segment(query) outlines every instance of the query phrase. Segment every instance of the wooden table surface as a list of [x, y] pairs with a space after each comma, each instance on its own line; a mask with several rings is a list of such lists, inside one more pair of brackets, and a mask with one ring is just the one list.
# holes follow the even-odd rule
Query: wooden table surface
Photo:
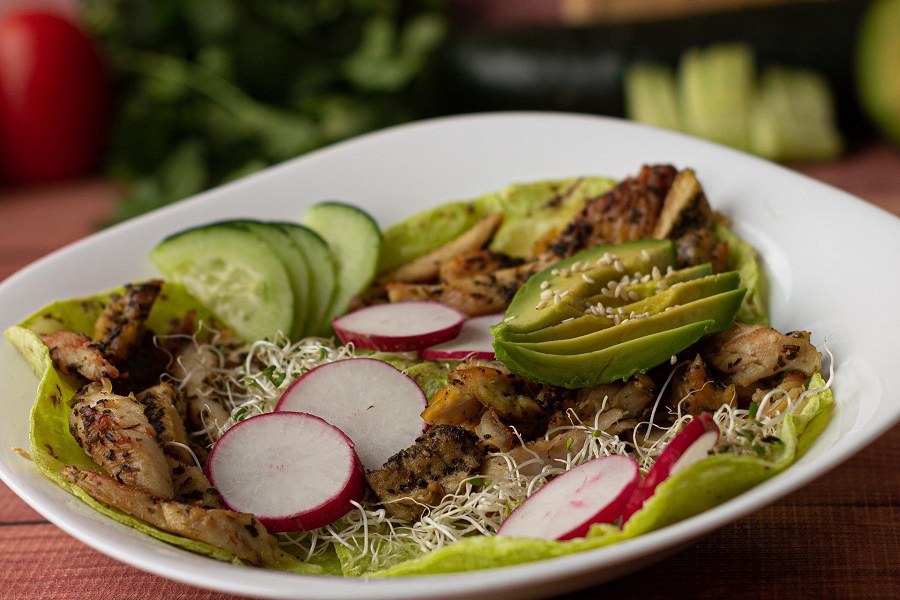
[[[704, 538], [689, 549], [634, 574], [568, 597], [573, 598], [644, 598], [667, 597], [702, 598], [900, 598], [900, 427], [896, 427], [838, 468], [799, 491]], [[163, 579], [112, 560], [77, 541], [37, 514], [0, 482], [0, 597], [20, 600], [89, 598], [97, 600], [161, 598], [222, 599], [235, 598]], [[0, 189], [0, 280], [45, 254], [89, 234], [110, 211], [117, 192], [104, 181], [86, 180], [18, 189]], [[900, 215], [900, 151], [877, 143], [854, 151], [839, 163], [800, 167], [804, 172]]]

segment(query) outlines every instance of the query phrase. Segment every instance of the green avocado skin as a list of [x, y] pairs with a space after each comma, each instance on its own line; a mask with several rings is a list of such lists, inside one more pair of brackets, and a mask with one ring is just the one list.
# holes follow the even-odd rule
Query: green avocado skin
[[[665, 290], [647, 296], [639, 300], [620, 306], [625, 316], [633, 313], [650, 316], [656, 319], [658, 314], [676, 307], [681, 311], [681, 306], [719, 294], [737, 289], [740, 282], [740, 274], [733, 271], [683, 281]], [[516, 333], [502, 330], [499, 336], [505, 341], [523, 343], [566, 341], [586, 336], [611, 327], [615, 324], [610, 317], [591, 314], [584, 314], [566, 322], [527, 333]], [[717, 323], [729, 323], [734, 318], [733, 314], [726, 312], [716, 318]], [[703, 311], [716, 309], [715, 305], [702, 305], [696, 308]], [[673, 275], [694, 269], [676, 270]], [[614, 305], [606, 304], [612, 308]]]
[[691, 323], [673, 329], [635, 339], [592, 352], [573, 355], [549, 354], [523, 347], [517, 344], [494, 340], [495, 355], [511, 372], [532, 378], [542, 383], [573, 389], [591, 387], [624, 379], [662, 363], [680, 351], [698, 341], [713, 325], [713, 319]]
[[[730, 326], [746, 292], [746, 289], [735, 289], [681, 305], [671, 305], [670, 309], [662, 311], [648, 317], [634, 319], [584, 335], [568, 339], [528, 343], [518, 343], [519, 347], [547, 354], [555, 354], [574, 357], [614, 346], [647, 336], [677, 331], [682, 327], [697, 322], [710, 320], [713, 322], [705, 333], [713, 333], [724, 330]], [[671, 340], [672, 345], [681, 346], [678, 351], [684, 350], [693, 340], [684, 345], [678, 340]]]

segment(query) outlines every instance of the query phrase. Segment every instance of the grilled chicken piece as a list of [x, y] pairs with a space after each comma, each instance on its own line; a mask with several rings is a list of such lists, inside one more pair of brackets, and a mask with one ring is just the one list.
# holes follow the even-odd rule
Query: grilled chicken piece
[[409, 521], [417, 520], [427, 507], [435, 505], [447, 494], [454, 493], [466, 478], [478, 470], [484, 457], [484, 450], [479, 446], [477, 437], [465, 428], [457, 426], [437, 425], [430, 428], [413, 445], [390, 458], [382, 468], [367, 474], [368, 484], [390, 516]]
[[62, 471], [63, 477], [83, 490], [98, 502], [130, 515], [162, 530], [226, 550], [245, 562], [256, 566], [274, 566], [283, 555], [275, 540], [253, 515], [221, 509], [205, 508], [155, 497], [151, 494], [130, 487], [102, 474], [69, 466]]
[[182, 393], [169, 382], [162, 382], [157, 385], [146, 389], [135, 396], [136, 401], [143, 406], [145, 415], [155, 431], [158, 443], [163, 444], [170, 442], [188, 445], [189, 441], [184, 423], [186, 408], [186, 403]]
[[783, 392], [773, 395], [767, 403], [763, 402], [764, 397], [773, 390], [767, 389], [759, 389], [753, 393], [752, 400], [756, 402], [759, 408], [759, 414], [770, 417], [779, 414], [788, 408], [789, 403], [795, 402], [806, 389], [806, 384], [807, 376], [801, 373], [790, 373], [785, 375], [781, 382], [774, 389], [784, 390]]
[[589, 201], [566, 228], [547, 246], [547, 251], [558, 259], [567, 257], [582, 249], [602, 244], [617, 244], [633, 240], [648, 238], [652, 236], [666, 196], [675, 178], [677, 171], [673, 166], [661, 165], [657, 166], [644, 166], [636, 177], [627, 178], [606, 193]]
[[710, 349], [706, 355], [709, 363], [726, 376], [729, 382], [739, 387], [746, 387], [756, 382], [784, 372], [799, 372], [808, 377], [821, 369], [821, 354], [810, 342], [810, 332], [799, 331], [783, 334], [773, 329], [761, 326], [737, 323], [734, 327], [719, 334], [712, 339]]
[[499, 269], [491, 273], [456, 279], [445, 283], [431, 284], [414, 284], [398, 282], [391, 282], [386, 285], [389, 302], [424, 300], [437, 301], [456, 308], [471, 317], [489, 314], [504, 310], [521, 285], [531, 276], [549, 263], [535, 260], [517, 266]]
[[591, 433], [585, 429], [574, 428], [566, 430], [548, 438], [541, 438], [513, 448], [507, 453], [508, 457], [501, 455], [494, 455], [487, 458], [480, 469], [480, 475], [487, 479], [494, 480], [502, 480], [509, 475], [511, 466], [510, 461], [514, 461], [518, 473], [527, 477], [537, 476], [548, 465], [558, 466], [565, 462], [570, 448], [581, 448]]
[[696, 416], [705, 411], [716, 411], [723, 405], [733, 405], [736, 401], [736, 392], [734, 384], [725, 386], [717, 382], [708, 374], [706, 364], [698, 354], [689, 366], [680, 369], [671, 382], [667, 405], [674, 407], [680, 405], [684, 413]]
[[69, 419], [70, 431], [78, 443], [92, 459], [120, 482], [160, 498], [171, 499], [174, 493], [169, 464], [157, 441], [156, 432], [144, 413], [143, 406], [131, 398], [112, 393], [110, 383], [105, 380], [87, 385], [76, 394], [74, 406]]
[[93, 340], [108, 359], [117, 364], [127, 360], [132, 347], [141, 335], [145, 322], [162, 286], [162, 282], [157, 279], [138, 284], [127, 284], [122, 294], [113, 295], [95, 324]]
[[213, 486], [200, 467], [194, 464], [187, 464], [168, 454], [167, 459], [169, 463], [174, 492], [174, 500], [197, 506], [209, 508], [222, 508], [223, 506], [219, 493]]
[[518, 266], [524, 263], [524, 259], [512, 257], [505, 254], [494, 252], [488, 249], [480, 249], [464, 253], [445, 263], [441, 267], [438, 275], [441, 282], [448, 283], [458, 280], [492, 273], [499, 270]]
[[484, 217], [468, 230], [458, 237], [419, 258], [413, 260], [391, 271], [381, 274], [378, 278], [378, 282], [428, 282], [436, 279], [442, 266], [458, 257], [468, 253], [480, 251], [493, 237], [503, 220], [503, 215], [499, 213]]
[[140, 392], [136, 397], [136, 401], [143, 406], [144, 413], [155, 432], [157, 440], [168, 460], [175, 499], [193, 503], [199, 502], [204, 506], [221, 507], [219, 495], [201, 469], [194, 461], [202, 462], [206, 457], [206, 449], [190, 443], [184, 423], [186, 407], [186, 402], [181, 392], [167, 381]]
[[672, 239], [675, 245], [679, 266], [691, 266], [710, 262], [716, 272], [723, 270], [727, 247], [718, 242], [712, 228], [713, 222], [713, 211], [693, 170], [685, 169], [677, 174], [666, 197], [652, 236], [657, 239]]
[[180, 384], [186, 398], [186, 421], [193, 431], [203, 432], [210, 442], [217, 441], [222, 428], [229, 419], [229, 411], [215, 398], [210, 393], [210, 389], [207, 384], [211, 371], [222, 366], [220, 356], [206, 346], [190, 343], [183, 346], [178, 352], [170, 368], [170, 373]]
[[474, 431], [486, 409], [490, 409], [506, 424], [513, 426], [526, 437], [531, 437], [545, 430], [552, 407], [552, 388], [535, 384], [526, 379], [496, 367], [478, 365], [461, 367], [448, 373], [448, 385], [436, 392], [422, 416], [430, 424], [462, 425]]
[[91, 381], [97, 381], [105, 378], [114, 379], [119, 377], [120, 373], [117, 367], [108, 361], [99, 347], [86, 335], [68, 331], [58, 331], [53, 333], [40, 335], [41, 340], [49, 349], [51, 360], [58, 371], [70, 376], [80, 376]]

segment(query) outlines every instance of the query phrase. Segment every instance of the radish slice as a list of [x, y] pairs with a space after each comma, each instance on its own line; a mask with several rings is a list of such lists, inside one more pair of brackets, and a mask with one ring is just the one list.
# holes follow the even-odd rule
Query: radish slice
[[463, 324], [460, 333], [452, 340], [419, 350], [420, 357], [426, 360], [460, 360], [468, 358], [473, 358], [490, 360], [494, 359], [493, 337], [489, 330], [491, 326], [498, 324], [504, 317], [503, 313], [468, 318]]
[[497, 535], [524, 537], [557, 540], [566, 540], [585, 536], [591, 525], [598, 523], [613, 523], [619, 518], [626, 503], [641, 479], [637, 462], [630, 457], [615, 455], [591, 460], [560, 475], [541, 488], [511, 513], [498, 530]]
[[654, 494], [657, 487], [670, 476], [708, 456], [709, 451], [713, 449], [718, 441], [720, 431], [711, 414], [704, 412], [693, 419], [676, 435], [672, 439], [659, 456], [630, 499], [623, 513], [623, 524]]
[[361, 502], [365, 488], [363, 471], [350, 439], [339, 430], [318, 417], [301, 413], [284, 412], [256, 415], [229, 428], [214, 446], [207, 461], [207, 475], [228, 509], [255, 514], [271, 533], [315, 529], [329, 524], [343, 516], [352, 508], [352, 501]]
[[424, 431], [426, 424], [420, 415], [427, 405], [427, 397], [415, 381], [388, 363], [370, 358], [354, 358], [324, 364], [312, 369], [293, 382], [283, 394], [274, 411], [292, 411], [312, 414], [320, 417], [338, 428], [352, 440], [362, 463], [366, 469], [378, 469], [393, 455], [412, 444]]
[[458, 335], [466, 318], [462, 312], [440, 303], [424, 301], [420, 302], [402, 302], [370, 306], [337, 318], [332, 323], [336, 333], [344, 344], [352, 343], [360, 349], [388, 351], [411, 351], [434, 345], [452, 339]]

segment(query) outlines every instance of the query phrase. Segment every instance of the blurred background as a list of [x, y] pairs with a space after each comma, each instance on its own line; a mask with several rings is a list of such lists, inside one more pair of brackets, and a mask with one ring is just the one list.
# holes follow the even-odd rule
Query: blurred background
[[0, 0], [0, 202], [26, 202], [61, 189], [105, 205], [97, 228], [130, 217], [336, 141], [401, 122], [455, 113], [520, 109], [576, 111], [622, 117], [697, 135], [791, 165], [828, 165], [874, 147], [893, 156], [900, 133], [900, 0], [155, 0]]

